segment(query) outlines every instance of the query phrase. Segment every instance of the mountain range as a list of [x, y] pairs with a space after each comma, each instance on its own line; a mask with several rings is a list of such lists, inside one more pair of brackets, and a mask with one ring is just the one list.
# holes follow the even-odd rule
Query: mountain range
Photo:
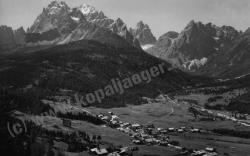
[[171, 31], [166, 33], [160, 37], [154, 45], [154, 46], [145, 51], [150, 54], [167, 61], [172, 64], [173, 67], [176, 67], [190, 73], [206, 75], [207, 76], [227, 78], [235, 78], [235, 77], [250, 73], [250, 70], [246, 67], [249, 67], [249, 63], [248, 63], [250, 59], [249, 54], [249, 28], [246, 32], [238, 31], [234, 28], [230, 26], [224, 26], [220, 27], [215, 25], [211, 23], [204, 24], [200, 22], [195, 22], [191, 20], [184, 29], [184, 30], [179, 33]]
[[128, 28], [121, 18], [114, 20], [107, 17], [102, 11], [98, 11], [92, 6], [85, 4], [78, 7], [70, 8], [65, 2], [57, 1], [53, 1], [45, 8], [43, 8], [41, 13], [30, 27], [25, 31], [22, 27], [13, 31], [11, 27], [5, 26], [0, 26], [0, 50], [7, 52], [23, 49], [27, 50], [28, 47], [36, 47], [39, 51], [39, 46], [52, 46], [64, 44], [85, 39], [90, 40], [95, 40], [103, 43], [107, 43], [117, 47], [128, 47], [133, 46], [163, 60], [169, 62], [174, 68], [178, 68], [186, 72], [194, 74], [216, 77], [231, 78], [241, 76], [250, 73], [250, 70], [248, 69], [250, 56], [249, 55], [249, 29], [244, 32], [237, 30], [230, 26], [217, 26], [211, 23], [204, 24], [200, 22], [190, 21], [184, 29], [179, 34], [178, 32], [170, 31], [160, 36], [157, 41], [149, 26], [142, 21], [139, 21], [134, 28]]
[[46, 8], [43, 8], [42, 12], [36, 19], [31, 27], [27, 29], [26, 34], [22, 27], [15, 31], [13, 31], [11, 27], [3, 26], [0, 29], [0, 36], [1, 34], [0, 45], [2, 47], [9, 47], [15, 44], [20, 43], [25, 44], [25, 46], [50, 45], [58, 45], [68, 43], [74, 41], [85, 39], [92, 39], [121, 46], [119, 45], [125, 46], [132, 45], [140, 49], [141, 49], [140, 43], [137, 38], [132, 35], [128, 30], [126, 24], [119, 18], [115, 20], [106, 17], [102, 11], [98, 11], [93, 7], [86, 4], [70, 9], [65, 2], [56, 1], [52, 1]]
[[143, 102], [142, 96], [153, 97], [157, 96], [159, 91], [167, 92], [176, 90], [199, 83], [206, 83], [208, 79], [202, 82], [203, 78], [191, 76], [178, 69], [172, 69], [171, 65], [165, 61], [148, 54], [142, 50], [141, 46], [146, 45], [153, 45], [156, 41], [148, 25], [140, 21], [135, 27], [128, 30], [126, 25], [121, 18], [114, 20], [107, 17], [102, 11], [98, 11], [93, 7], [86, 4], [70, 9], [65, 2], [53, 1], [45, 8], [43, 8], [41, 13], [30, 27], [25, 32], [22, 27], [13, 31], [11, 27], [2, 26], [0, 30], [0, 45], [2, 49], [0, 57], [0, 87], [16, 89], [22, 89], [30, 86], [36, 92], [42, 91], [55, 93], [61, 89], [68, 89], [83, 95], [99, 89], [109, 84], [111, 79], [116, 78], [124, 79], [141, 72], [163, 63], [166, 72], [153, 80], [148, 86], [144, 83], [127, 90], [125, 94], [115, 96], [106, 99], [105, 105], [99, 107], [106, 107], [123, 106], [127, 103], [135, 102], [139, 104]]

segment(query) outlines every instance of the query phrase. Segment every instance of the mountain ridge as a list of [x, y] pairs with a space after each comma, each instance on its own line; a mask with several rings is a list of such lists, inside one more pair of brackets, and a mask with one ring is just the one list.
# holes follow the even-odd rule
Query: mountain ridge
[[181, 69], [188, 72], [195, 72], [201, 69], [206, 63], [211, 61], [213, 54], [220, 52], [218, 51], [223, 51], [224, 48], [230, 45], [240, 36], [240, 32], [239, 32], [230, 26], [225, 26], [219, 27], [210, 23], [204, 24], [200, 22], [194, 22], [194, 20], [191, 20], [184, 29], [178, 36], [173, 39], [167, 39], [163, 40], [164, 34], [160, 37], [154, 46], [147, 50], [147, 52], [157, 57], [161, 58], [170, 62], [173, 66]]
[[[43, 11], [38, 17], [34, 23], [29, 29], [29, 33], [43, 33], [49, 30], [57, 28], [59, 33], [61, 34], [61, 39], [60, 39], [54, 43], [58, 44], [67, 43], [73, 41], [84, 39], [94, 39], [96, 36], [96, 32], [101, 31], [106, 33], [103, 34], [115, 33], [122, 37], [126, 39], [128, 43], [140, 49], [138, 42], [131, 35], [127, 30], [126, 26], [120, 18], [115, 21], [105, 16], [102, 11], [97, 11], [94, 7], [84, 4], [79, 7], [75, 7], [70, 9], [65, 2], [54, 1], [49, 4], [47, 8], [43, 9]], [[121, 40], [118, 36], [116, 36], [116, 40]], [[101, 32], [99, 35], [103, 35]], [[59, 37], [54, 37], [57, 38]]]
[[[117, 46], [128, 46], [129, 44], [138, 48], [141, 49], [139, 41], [129, 32], [125, 23], [119, 18], [115, 20], [108, 18], [101, 10], [100, 12], [90, 5], [84, 4], [78, 7], [70, 8], [65, 2], [61, 1], [52, 1], [48, 6], [43, 8], [42, 11], [31, 26], [27, 28], [27, 32], [24, 32], [23, 28], [21, 28], [16, 31], [17, 37], [13, 37], [19, 41], [14, 42], [13, 38], [12, 30], [8, 31], [9, 32], [4, 34], [10, 36], [7, 48], [18, 44], [22, 44], [22, 46], [52, 45], [65, 44], [74, 41], [85, 39], [96, 39], [100, 41], [102, 37], [104, 42], [113, 43]], [[110, 41], [107, 41], [109, 37]]]

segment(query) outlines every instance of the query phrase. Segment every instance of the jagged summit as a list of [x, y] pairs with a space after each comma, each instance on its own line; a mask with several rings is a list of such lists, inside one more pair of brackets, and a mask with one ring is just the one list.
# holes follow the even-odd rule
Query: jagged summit
[[239, 32], [232, 27], [226, 26], [219, 27], [211, 24], [213, 23], [204, 24], [201, 22], [196, 22], [193, 20], [191, 20], [184, 29], [177, 37], [176, 33], [172, 33], [174, 39], [169, 38], [166, 34], [162, 35], [157, 42], [154, 47], [153, 47], [147, 51], [154, 55], [162, 58], [170, 62], [175, 66], [186, 69], [191, 71], [195, 71], [199, 69], [203, 66], [210, 61], [210, 57], [215, 53], [217, 53], [229, 45], [231, 45], [234, 40], [239, 36]]
[[[127, 46], [130, 44], [140, 49], [140, 45], [136, 38], [135, 39], [128, 30], [126, 25], [119, 17], [116, 21], [107, 17], [102, 11], [98, 11], [93, 7], [87, 4], [84, 4], [79, 7], [70, 8], [64, 1], [52, 1], [48, 6], [43, 8], [41, 14], [37, 17], [32, 26], [28, 28], [26, 33], [21, 29], [17, 31], [17, 35], [15, 39], [19, 41], [23, 41], [20, 36], [25, 36], [25, 42], [28, 46], [45, 45], [49, 45], [64, 44], [69, 42], [74, 41], [85, 39], [95, 39], [102, 42], [114, 43], [116, 45]], [[13, 34], [9, 33], [2, 33], [6, 35], [8, 34], [10, 39], [9, 43], [14, 44], [13, 39]]]
[[148, 25], [143, 23], [143, 21], [141, 21], [137, 23], [136, 27], [139, 29], [144, 29], [142, 28], [149, 29], [149, 26]]
[[14, 34], [12, 28], [5, 25], [1, 25], [0, 28], [0, 45], [3, 46], [7, 46], [12, 44], [15, 43], [14, 36]]
[[69, 9], [68, 5], [63, 1], [52, 1], [48, 6], [46, 9], [65, 9], [65, 10]]
[[63, 7], [68, 5], [63, 1], [61, 1], [55, 0], [51, 2], [51, 6], [52, 5]]
[[65, 2], [61, 1], [52, 1], [44, 11], [38, 16], [33, 25], [29, 28], [28, 33], [43, 33], [53, 29], [59, 29], [57, 30], [61, 33], [59, 34], [66, 34], [71, 32], [77, 27], [77, 23], [81, 20], [85, 20], [83, 18], [79, 19], [77, 18], [80, 17], [77, 13], [76, 14], [77, 10], [70, 11], [70, 9]]
[[195, 24], [194, 20], [192, 20], [187, 24], [190, 25], [194, 25]]
[[22, 45], [25, 36], [25, 32], [23, 28], [23, 27], [18, 28], [17, 30], [13, 30], [12, 28], [5, 25], [1, 25], [0, 28], [0, 46], [5, 48], [8, 48], [14, 45], [15, 44], [19, 44], [21, 43]]
[[115, 21], [115, 22], [118, 27], [122, 27], [124, 24], [123, 20], [122, 20], [119, 18], [118, 17]]
[[179, 35], [179, 33], [172, 31], [170, 31], [160, 36], [156, 43], [155, 42], [154, 46], [150, 47], [151, 48], [146, 49], [146, 53], [147, 52], [157, 57], [160, 57], [161, 58], [166, 52], [174, 41]]
[[148, 25], [143, 23], [143, 21], [139, 21], [136, 25], [135, 29], [131, 28], [129, 30], [132, 34], [132, 35], [138, 39], [141, 45], [152, 44], [153, 44], [156, 42], [156, 38], [153, 35], [151, 31], [151, 30]]
[[79, 8], [84, 15], [85, 15], [96, 12], [98, 11], [93, 7], [87, 4], [84, 4], [79, 7]]
[[24, 27], [21, 27], [19, 28], [18, 29], [13, 31], [14, 33], [14, 38], [17, 44], [18, 43], [23, 43], [24, 41], [23, 42], [25, 34], [26, 33], [24, 29], [22, 28]]
[[168, 32], [163, 35], [159, 37], [159, 41], [161, 38], [167, 37], [173, 39], [177, 38], [179, 34], [179, 33], [172, 31], [170, 31]]

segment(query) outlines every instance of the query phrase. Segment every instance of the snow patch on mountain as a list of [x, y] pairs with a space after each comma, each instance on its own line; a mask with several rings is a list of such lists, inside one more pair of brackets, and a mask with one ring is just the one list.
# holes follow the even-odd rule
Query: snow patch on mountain
[[220, 37], [213, 37], [216, 42], [218, 42], [219, 38]]
[[154, 46], [153, 44], [147, 44], [145, 45], [141, 45], [142, 49], [145, 50], [146, 50]]
[[95, 8], [88, 5], [89, 4], [84, 4], [82, 5], [81, 5], [79, 9], [80, 9], [80, 10], [84, 15], [88, 15], [87, 14], [95, 12], [97, 10]]
[[200, 59], [195, 59], [188, 61], [187, 61], [181, 66], [184, 67], [186, 69], [190, 70], [198, 68], [198, 69], [202, 66], [204, 66], [207, 62], [208, 59], [204, 57], [203, 58], [199, 60]]
[[204, 57], [200, 60], [202, 65], [205, 65], [206, 64], [208, 59]]
[[74, 21], [78, 23], [80, 19], [75, 17], [72, 17], [71, 15], [71, 17]]
[[54, 6], [50, 8], [51, 10], [54, 9], [61, 9], [55, 6]]

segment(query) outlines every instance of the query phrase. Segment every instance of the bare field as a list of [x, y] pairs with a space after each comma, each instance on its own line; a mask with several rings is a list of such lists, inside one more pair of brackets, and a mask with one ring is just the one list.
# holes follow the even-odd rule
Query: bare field
[[108, 111], [112, 111], [114, 114], [118, 116], [121, 121], [126, 122], [132, 123], [145, 124], [149, 122], [155, 125], [155, 127], [163, 128], [167, 128], [176, 127], [174, 128], [193, 126], [199, 128], [209, 129], [209, 130], [217, 128], [226, 128], [240, 130], [250, 130], [250, 128], [238, 124], [231, 121], [222, 121], [204, 122], [206, 121], [198, 122], [191, 122], [190, 120], [195, 118], [188, 111], [189, 106], [188, 105], [180, 104], [170, 102], [166, 102], [162, 103], [156, 103], [146, 104], [138, 106], [132, 106], [130, 105], [126, 107], [122, 108], [103, 109], [91, 107], [85, 109], [96, 114], [102, 113], [107, 115]]
[[[229, 99], [237, 97], [240, 94], [242, 94], [246, 92], [245, 88], [241, 89], [236, 89], [232, 91], [226, 92], [222, 94], [218, 95], [221, 96], [222, 96], [222, 98], [217, 100], [213, 102], [210, 102], [209, 105], [223, 104], [225, 105], [228, 103], [225, 101], [229, 101]], [[176, 99], [188, 99], [195, 100], [200, 104], [198, 105], [204, 106], [206, 102], [207, 103], [209, 98], [216, 97], [216, 95], [208, 94], [210, 95], [198, 94], [189, 94], [191, 95], [186, 95], [176, 96]]]

